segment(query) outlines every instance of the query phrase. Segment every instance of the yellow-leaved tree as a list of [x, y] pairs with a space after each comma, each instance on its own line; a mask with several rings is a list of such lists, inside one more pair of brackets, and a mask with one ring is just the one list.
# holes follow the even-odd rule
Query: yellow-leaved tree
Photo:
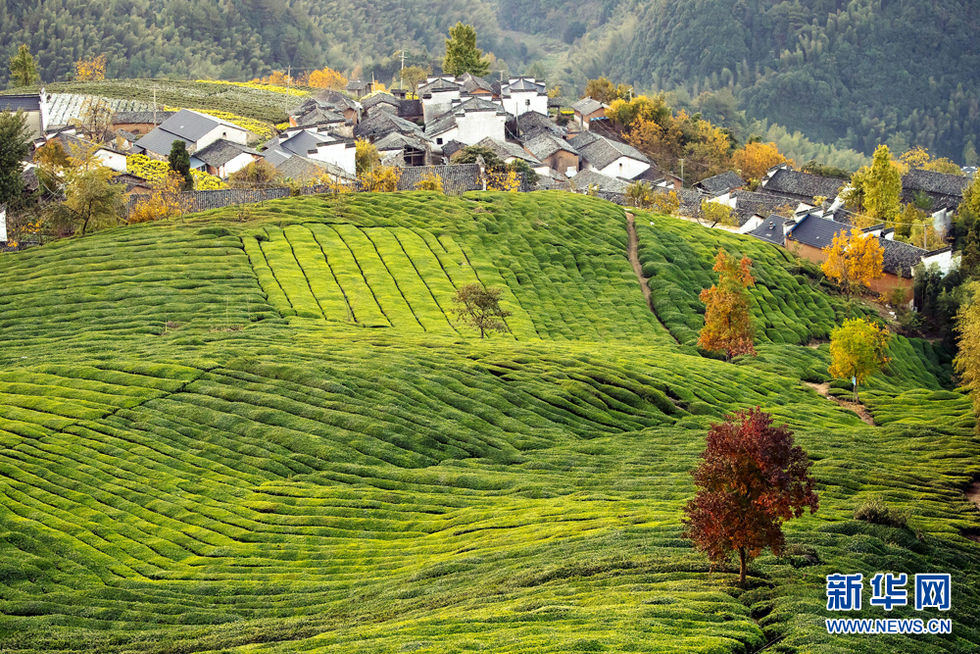
[[733, 163], [741, 172], [741, 176], [748, 181], [761, 179], [770, 168], [779, 164], [788, 162], [786, 157], [779, 152], [778, 147], [775, 143], [752, 142], [747, 144], [741, 149], [735, 152], [733, 156]]
[[736, 226], [738, 221], [738, 217], [735, 211], [727, 205], [720, 202], [705, 199], [701, 202], [699, 215], [696, 217], [700, 224], [705, 224], [712, 228], [720, 224], [727, 226]]
[[518, 192], [521, 186], [521, 179], [517, 172], [513, 170], [507, 170], [493, 171], [487, 170], [486, 175], [486, 186], [487, 190], [492, 190], [510, 192]]
[[366, 192], [393, 192], [397, 190], [399, 180], [402, 172], [400, 168], [389, 166], [378, 165], [367, 172], [357, 176]]
[[666, 215], [675, 215], [678, 211], [680, 207], [680, 200], [678, 195], [674, 189], [666, 192], [660, 191], [653, 192], [651, 204], [653, 211]]
[[884, 250], [877, 238], [865, 234], [856, 228], [849, 231], [843, 230], [834, 237], [832, 244], [824, 249], [828, 256], [821, 268], [824, 273], [840, 285], [845, 294], [851, 295], [858, 284], [869, 287], [872, 281], [883, 276], [883, 260]]
[[858, 401], [857, 385], [861, 384], [869, 377], [883, 368], [890, 360], [887, 354], [888, 344], [891, 336], [889, 332], [872, 322], [861, 319], [849, 319], [832, 331], [830, 348], [831, 364], [828, 371], [830, 375], [837, 379], [854, 380], [854, 402]]
[[187, 209], [189, 204], [183, 195], [183, 178], [174, 172], [169, 170], [169, 173], [153, 182], [151, 193], [141, 198], [139, 202], [130, 213], [127, 219], [127, 223], [135, 223], [148, 222], [173, 217], [180, 217]]
[[425, 173], [415, 185], [415, 190], [426, 191], [432, 191], [442, 193], [445, 191], [444, 190], [441, 176], [440, 176], [432, 170], [431, 172]]
[[75, 62], [75, 79], [78, 81], [100, 81], [105, 80], [105, 75], [107, 60], [104, 54], [85, 59], [80, 59]]
[[309, 75], [307, 81], [307, 85], [311, 87], [339, 90], [344, 89], [347, 83], [347, 79], [339, 72], [325, 66], [323, 69], [312, 71]]
[[[959, 351], [954, 361], [954, 366], [962, 381], [962, 385], [969, 390], [973, 401], [974, 413], [980, 416], [980, 304], [977, 300], [980, 292], [980, 282], [973, 282], [966, 286], [968, 298], [961, 307], [957, 316], [957, 329], [959, 333], [958, 345]], [[978, 421], [977, 430], [980, 434], [980, 421]]]

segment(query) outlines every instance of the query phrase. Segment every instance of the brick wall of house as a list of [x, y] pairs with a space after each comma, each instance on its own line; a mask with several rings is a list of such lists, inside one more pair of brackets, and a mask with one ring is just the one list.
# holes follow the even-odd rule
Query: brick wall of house
[[[902, 277], [886, 272], [881, 278], [871, 281], [870, 290], [876, 294], [887, 295], [893, 288], [903, 288], [906, 292], [906, 300], [911, 300], [913, 291], [913, 280]], [[786, 246], [789, 251], [815, 263], [821, 264], [827, 260], [828, 256], [824, 250], [793, 240], [790, 236], [786, 238]]]
[[553, 170], [564, 174], [569, 167], [577, 171], [579, 168], [579, 158], [578, 156], [563, 150], [561, 150], [546, 158], [543, 162]]

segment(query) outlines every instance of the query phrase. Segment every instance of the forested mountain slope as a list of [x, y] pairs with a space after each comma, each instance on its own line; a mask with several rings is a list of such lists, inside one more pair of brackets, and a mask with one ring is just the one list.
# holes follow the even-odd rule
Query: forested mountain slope
[[389, 81], [400, 65], [394, 54], [405, 48], [409, 63], [439, 63], [448, 27], [460, 19], [477, 26], [480, 47], [500, 58], [496, 70], [546, 72], [573, 97], [589, 77], [602, 75], [633, 84], [638, 91], [683, 88], [692, 94], [729, 87], [750, 115], [801, 131], [814, 140], [851, 147], [869, 154], [878, 142], [891, 139], [892, 146], [921, 145], [961, 163], [971, 163], [965, 152], [975, 151], [980, 124], [980, 13], [970, 0], [800, 0], [776, 3], [760, 0], [651, 0], [587, 2], [580, 0], [476, 0], [345, 2], [332, 0], [40, 0], [36, 3], [0, 3], [0, 60], [25, 42], [38, 57], [44, 82], [65, 79], [78, 57], [106, 53], [109, 77], [167, 76], [247, 79], [291, 66], [294, 71], [328, 66], [348, 71], [361, 64], [364, 76]]
[[695, 0], [652, 0], [622, 6], [620, 17], [573, 49], [564, 73], [579, 80], [601, 73], [636, 84], [640, 88], [685, 88], [694, 94], [731, 85], [749, 113], [804, 132], [811, 138], [829, 143], [844, 138], [846, 146], [868, 152], [898, 131], [909, 145], [919, 144], [957, 161], [980, 130], [980, 43], [976, 38], [980, 25], [976, 4], [965, 0], [939, 0], [927, 3], [910, 0], [799, 0], [794, 2]]

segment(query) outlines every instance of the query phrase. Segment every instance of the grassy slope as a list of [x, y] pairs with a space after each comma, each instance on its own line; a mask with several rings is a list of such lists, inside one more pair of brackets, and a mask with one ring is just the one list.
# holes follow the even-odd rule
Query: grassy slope
[[[190, 652], [205, 651], [753, 651], [773, 638], [784, 637], [768, 651], [969, 651], [977, 646], [980, 548], [961, 533], [977, 526], [977, 514], [961, 494], [979, 449], [967, 398], [941, 389], [927, 351], [911, 343], [866, 398], [881, 427], [870, 427], [799, 383], [799, 375], [824, 375], [827, 352], [783, 343], [762, 344], [760, 358], [728, 364], [697, 356], [667, 306], [693, 321], [697, 287], [661, 265], [658, 278], [677, 277], [657, 311], [681, 344], [646, 309], [625, 256], [626, 234], [623, 210], [598, 200], [558, 193], [469, 195], [462, 199], [416, 193], [348, 198], [340, 204], [312, 197], [266, 203], [244, 224], [229, 209], [170, 223], [119, 229], [0, 258], [7, 291], [0, 300], [0, 548], [0, 647], [8, 651]], [[706, 426], [725, 412], [758, 404], [790, 425], [815, 462], [822, 508], [789, 526], [790, 555], [761, 557], [752, 567], [754, 589], [741, 595], [679, 536], [681, 512]], [[823, 630], [823, 575], [832, 571], [957, 571], [953, 602], [954, 637], [830, 639]], [[754, 257], [775, 298], [791, 263], [750, 241], [660, 217], [639, 232], [647, 265], [669, 251], [692, 277], [708, 249], [721, 243]], [[505, 287], [509, 332], [483, 342], [446, 318], [447, 293], [474, 279]], [[758, 320], [816, 337], [837, 316], [835, 300], [804, 284], [811, 311], [788, 314], [779, 302], [755, 307]], [[849, 520], [855, 506], [876, 492], [913, 511], [916, 533]]]

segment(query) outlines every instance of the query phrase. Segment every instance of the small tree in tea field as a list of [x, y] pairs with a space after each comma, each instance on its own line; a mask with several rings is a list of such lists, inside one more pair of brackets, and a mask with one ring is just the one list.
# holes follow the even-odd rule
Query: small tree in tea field
[[748, 562], [768, 547], [778, 556], [782, 551], [785, 541], [782, 529], [782, 522], [802, 515], [807, 506], [813, 514], [818, 509], [818, 498], [814, 490], [815, 481], [808, 471], [812, 464], [802, 448], [794, 445], [792, 433], [784, 426], [773, 426], [773, 417], [757, 408], [727, 416], [724, 423], [711, 425], [699, 467], [692, 472], [697, 489], [696, 495], [685, 507], [685, 538], [691, 539], [698, 550], [706, 553], [713, 563], [724, 563], [734, 553], [738, 554], [740, 566], [739, 583], [745, 585]]
[[414, 189], [422, 191], [432, 191], [442, 193], [444, 192], [442, 177], [433, 171], [424, 174], [416, 184]]
[[402, 173], [402, 169], [392, 166], [377, 165], [369, 171], [357, 176], [364, 190], [370, 192], [394, 192], [398, 190], [398, 184]]
[[862, 285], [869, 287], [872, 281], [883, 276], [883, 259], [884, 249], [875, 237], [866, 235], [857, 229], [852, 229], [849, 234], [845, 229], [834, 236], [832, 243], [824, 250], [829, 258], [820, 266], [824, 274], [837, 282], [846, 295], [851, 295], [855, 286]]
[[483, 339], [488, 331], [506, 332], [506, 325], [502, 319], [510, 316], [511, 312], [502, 309], [499, 304], [500, 300], [501, 290], [495, 287], [484, 288], [481, 284], [469, 284], [458, 289], [453, 299], [454, 306], [450, 310], [463, 322], [480, 330], [480, 335]]
[[734, 210], [727, 205], [710, 200], [702, 200], [697, 218], [700, 224], [705, 224], [712, 228], [720, 224], [726, 226], [737, 226], [737, 215]]
[[188, 204], [182, 195], [183, 179], [172, 171], [167, 176], [156, 180], [152, 184], [152, 192], [140, 198], [140, 202], [135, 206], [126, 220], [130, 223], [136, 223], [147, 222], [181, 216], [187, 209]]
[[749, 296], [747, 288], [755, 283], [750, 271], [752, 261], [745, 256], [739, 261], [720, 248], [713, 270], [719, 273], [718, 283], [710, 288], [701, 291], [700, 300], [706, 304], [705, 323], [700, 333], [698, 345], [706, 350], [713, 351], [725, 351], [728, 359], [741, 354], [755, 354], [753, 342], [753, 333], [749, 311]]
[[874, 323], [860, 319], [849, 319], [832, 331], [830, 348], [831, 364], [828, 371], [835, 379], [854, 380], [854, 402], [858, 401], [857, 385], [863, 383], [866, 379], [880, 370], [891, 359], [886, 355], [891, 334]]

